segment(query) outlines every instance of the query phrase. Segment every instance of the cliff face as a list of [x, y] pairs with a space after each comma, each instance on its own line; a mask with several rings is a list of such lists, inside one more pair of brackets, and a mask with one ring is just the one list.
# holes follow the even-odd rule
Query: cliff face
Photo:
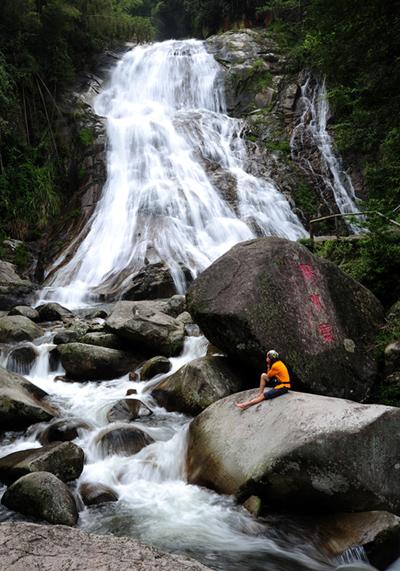
[[[249, 29], [238, 32], [227, 32], [207, 39], [207, 47], [221, 65], [227, 96], [227, 113], [244, 119], [243, 133], [249, 151], [251, 173], [272, 179], [289, 199], [306, 226], [311, 217], [340, 212], [333, 191], [336, 173], [332, 173], [331, 165], [327, 163], [321, 152], [324, 142], [319, 137], [330, 137], [325, 124], [331, 120], [324, 84], [305, 71], [296, 71], [286, 55], [266, 31]], [[361, 197], [366, 194], [362, 178], [354, 166], [348, 177], [340, 158], [335, 156], [336, 165], [341, 184], [349, 187], [349, 193]], [[327, 108], [320, 107], [323, 100]]]

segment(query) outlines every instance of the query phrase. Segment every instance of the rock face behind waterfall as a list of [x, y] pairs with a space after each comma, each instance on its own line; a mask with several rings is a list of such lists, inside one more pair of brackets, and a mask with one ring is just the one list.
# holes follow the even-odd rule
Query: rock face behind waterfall
[[400, 513], [400, 494], [398, 428], [400, 421], [400, 409], [376, 405], [364, 405], [341, 399], [292, 392], [272, 401], [265, 401], [244, 411], [237, 409], [233, 404], [256, 395], [253, 390], [224, 398], [210, 406], [193, 421], [190, 427], [188, 455], [188, 479], [190, 483], [204, 485], [223, 493], [240, 495], [243, 500], [252, 495], [260, 496], [268, 506], [272, 505], [280, 509], [301, 510], [361, 511], [375, 509], [383, 509], [396, 513]]
[[265, 238], [246, 242], [236, 246], [213, 264], [196, 279], [189, 290], [187, 298], [190, 312], [209, 340], [226, 353], [256, 371], [265, 366], [265, 352], [272, 347], [282, 354], [306, 391], [363, 401], [368, 395], [376, 374], [376, 360], [372, 347], [379, 326], [384, 318], [379, 301], [368, 290], [344, 274], [334, 264], [315, 258], [304, 246], [278, 238]]

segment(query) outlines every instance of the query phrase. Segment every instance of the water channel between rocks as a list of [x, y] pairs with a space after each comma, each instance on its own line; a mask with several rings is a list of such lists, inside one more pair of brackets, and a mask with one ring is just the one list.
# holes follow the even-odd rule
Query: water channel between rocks
[[[89, 507], [80, 506], [79, 526], [87, 531], [135, 537], [166, 550], [184, 552], [200, 560], [214, 569], [278, 570], [316, 569], [322, 570], [331, 568], [331, 564], [312, 547], [310, 539], [302, 537], [302, 532], [286, 524], [291, 533], [281, 534], [268, 523], [255, 520], [245, 509], [235, 504], [233, 498], [222, 496], [204, 488], [187, 484], [185, 480], [186, 439], [190, 418], [181, 414], [168, 412], [156, 405], [149, 392], [151, 386], [172, 373], [189, 361], [205, 355], [207, 348], [205, 337], [187, 337], [182, 355], [171, 359], [172, 369], [167, 375], [160, 375], [147, 382], [131, 382], [127, 375], [111, 381], [79, 383], [55, 381], [55, 377], [63, 373], [62, 366], [50, 372], [49, 353], [54, 347], [49, 333], [35, 343], [39, 354], [27, 378], [50, 395], [51, 401], [59, 407], [62, 418], [80, 418], [89, 425], [89, 429], [80, 431], [80, 437], [74, 441], [85, 451], [85, 467], [74, 488], [79, 501], [78, 487], [85, 482], [104, 484], [116, 492], [119, 498], [118, 502]], [[135, 388], [143, 401], [153, 410], [153, 415], [132, 423], [147, 432], [156, 441], [133, 456], [105, 455], [95, 439], [100, 431], [111, 424], [107, 421], [107, 413], [116, 402], [123, 398], [128, 388]], [[27, 434], [7, 433], [0, 445], [0, 457], [19, 450], [41, 446], [35, 436], [39, 430], [35, 427]], [[0, 521], [23, 521], [28, 519], [0, 506]], [[3, 364], [7, 363], [7, 352], [2, 355]]]

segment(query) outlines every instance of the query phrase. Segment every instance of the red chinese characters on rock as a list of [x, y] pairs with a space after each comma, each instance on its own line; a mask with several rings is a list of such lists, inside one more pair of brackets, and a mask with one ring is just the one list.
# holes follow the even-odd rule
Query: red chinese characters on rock
[[322, 303], [321, 300], [320, 295], [316, 294], [312, 294], [311, 296], [310, 294], [310, 300], [314, 307], [317, 311], [321, 311], [322, 307]]
[[321, 337], [322, 337], [325, 342], [330, 343], [334, 341], [332, 327], [329, 323], [323, 323], [319, 325], [319, 332]]
[[312, 280], [314, 277], [314, 271], [312, 266], [308, 264], [299, 264], [299, 268], [302, 273], [305, 280], [308, 281]]

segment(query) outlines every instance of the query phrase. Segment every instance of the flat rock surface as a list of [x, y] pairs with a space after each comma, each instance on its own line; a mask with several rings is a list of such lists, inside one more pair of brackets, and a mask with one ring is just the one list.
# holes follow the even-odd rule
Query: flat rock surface
[[161, 569], [165, 571], [205, 571], [209, 569], [199, 563], [184, 556], [164, 553], [154, 548], [143, 544], [134, 539], [109, 535], [99, 536], [63, 526], [50, 526], [27, 523], [2, 523], [0, 527], [0, 553], [1, 569], [9, 571], [61, 571], [81, 571], [85, 570], [96, 571], [155, 571]]

